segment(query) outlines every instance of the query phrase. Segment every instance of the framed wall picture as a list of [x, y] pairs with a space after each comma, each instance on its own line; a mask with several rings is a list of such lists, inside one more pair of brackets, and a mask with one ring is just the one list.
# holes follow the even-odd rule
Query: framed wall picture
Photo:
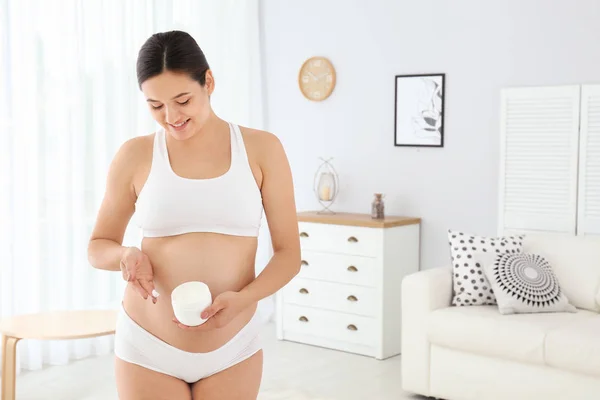
[[394, 146], [420, 147], [444, 147], [444, 107], [445, 85], [445, 73], [438, 74], [395, 75]]

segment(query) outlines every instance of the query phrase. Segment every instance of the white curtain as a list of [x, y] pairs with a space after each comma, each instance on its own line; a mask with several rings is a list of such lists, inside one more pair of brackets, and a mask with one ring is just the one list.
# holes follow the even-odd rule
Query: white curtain
[[[204, 50], [215, 75], [217, 85], [212, 104], [220, 117], [243, 125], [262, 128], [263, 120], [260, 62], [258, 0], [188, 0], [166, 1], [79, 0], [0, 0], [0, 318], [39, 311], [118, 307], [124, 287], [120, 274], [92, 269], [87, 260], [87, 242], [103, 195], [108, 165], [120, 145], [131, 137], [150, 133], [156, 128], [136, 83], [135, 62], [139, 48], [152, 33], [176, 29], [188, 31]], [[111, 352], [112, 336], [98, 339], [45, 342], [26, 340], [18, 344], [18, 369], [37, 369], [47, 364], [64, 364], [73, 359]], [[264, 265], [269, 255], [268, 231], [261, 234], [257, 266]], [[139, 232], [132, 222], [126, 236], [126, 244], [139, 245]]]

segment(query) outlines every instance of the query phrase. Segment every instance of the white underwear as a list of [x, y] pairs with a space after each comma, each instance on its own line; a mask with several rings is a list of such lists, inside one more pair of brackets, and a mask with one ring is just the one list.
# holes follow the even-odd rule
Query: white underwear
[[262, 348], [260, 333], [262, 326], [262, 322], [258, 309], [252, 318], [231, 340], [221, 347], [213, 351], [204, 353], [194, 353], [181, 350], [167, 343], [150, 333], [133, 321], [121, 306], [117, 321], [115, 336], [115, 355], [122, 360], [155, 371], [175, 377], [189, 383], [193, 383], [226, 369], [249, 358]]

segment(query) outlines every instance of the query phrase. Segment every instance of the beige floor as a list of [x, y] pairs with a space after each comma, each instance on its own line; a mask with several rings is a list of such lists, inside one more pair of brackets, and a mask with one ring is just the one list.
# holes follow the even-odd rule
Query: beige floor
[[[259, 400], [330, 400], [334, 399], [353, 400], [416, 400], [425, 398], [409, 395], [402, 391], [400, 380], [400, 356], [381, 361], [361, 356], [310, 346], [287, 342], [280, 342], [275, 339], [274, 325], [268, 324], [264, 335], [265, 343], [265, 354], [264, 377]], [[118, 400], [114, 384], [113, 358], [106, 356], [78, 361], [66, 366], [50, 367], [43, 370], [23, 373], [17, 379], [17, 400]]]

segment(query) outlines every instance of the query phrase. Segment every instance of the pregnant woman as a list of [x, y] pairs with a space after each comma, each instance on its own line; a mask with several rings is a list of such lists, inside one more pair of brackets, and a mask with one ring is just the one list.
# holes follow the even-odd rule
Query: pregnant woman
[[[263, 356], [259, 338], [261, 319], [257, 312], [257, 302], [279, 290], [298, 273], [300, 266], [300, 249], [291, 171], [285, 152], [276, 136], [263, 131], [237, 126], [218, 117], [211, 108], [210, 97], [215, 89], [215, 80], [204, 55], [194, 39], [185, 32], [173, 31], [152, 35], [140, 49], [137, 62], [137, 78], [152, 116], [161, 126], [155, 133], [130, 139], [121, 146], [110, 166], [105, 194], [90, 241], [88, 252], [90, 263], [97, 269], [120, 271], [127, 282], [115, 336], [115, 368], [118, 394], [121, 400], [154, 399], [256, 399], [262, 377]], [[200, 315], [208, 320], [199, 326], [186, 326], [175, 318], [170, 296], [174, 288], [187, 281], [201, 281], [208, 285], [214, 302]], [[267, 217], [274, 253], [264, 270], [256, 277], [254, 264], [260, 223], [263, 211]], [[141, 249], [122, 246], [124, 231], [133, 216], [143, 231]]]

